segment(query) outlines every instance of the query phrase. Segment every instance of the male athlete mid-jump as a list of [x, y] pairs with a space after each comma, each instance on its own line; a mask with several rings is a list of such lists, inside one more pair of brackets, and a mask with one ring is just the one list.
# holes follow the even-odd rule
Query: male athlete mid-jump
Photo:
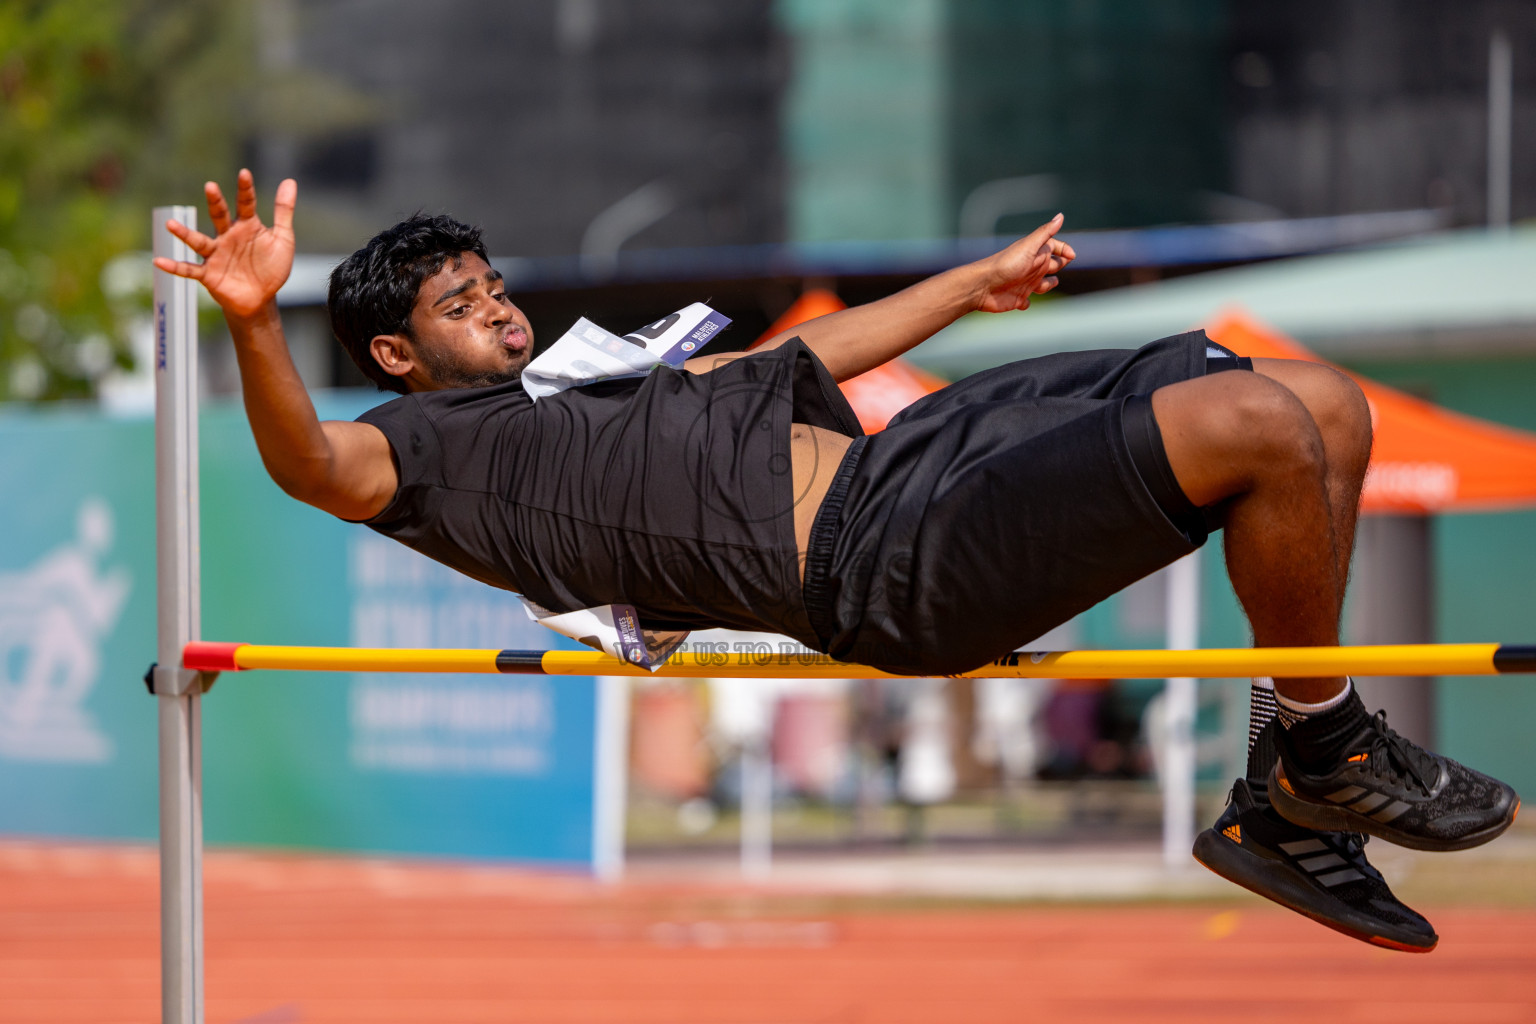
[[[532, 353], [532, 329], [490, 264], [478, 230], [444, 217], [414, 217], [383, 231], [333, 270], [328, 305], [335, 335], [366, 376], [398, 397], [350, 422], [320, 421], [288, 354], [275, 298], [293, 263], [295, 182], [279, 185], [272, 227], [259, 222], [251, 174], [241, 171], [234, 218], [216, 184], [206, 186], [214, 236], [168, 224], [203, 262], [155, 261], [160, 269], [201, 281], [223, 309], [235, 344], [249, 420], [268, 473], [292, 497], [390, 536], [471, 576], [560, 611], [624, 602], [654, 628], [724, 627], [783, 633], [839, 659], [905, 674], [936, 675], [971, 669], [1021, 645], [1223, 532], [1227, 570], [1259, 646], [1335, 646], [1372, 431], [1365, 399], [1352, 381], [1319, 363], [1240, 358], [1195, 331], [1127, 351], [1072, 352], [1018, 362], [968, 377], [913, 404], [876, 435], [865, 437], [836, 385], [905, 352], [967, 312], [1024, 310], [1074, 259], [1059, 216], [994, 256], [944, 272], [887, 298], [810, 321], [750, 352], [704, 357], [636, 379], [602, 381], [533, 402], [518, 380]], [[1196, 857], [1222, 875], [1355, 937], [1400, 949], [1429, 950], [1438, 939], [1428, 921], [1398, 901], [1364, 855], [1364, 833], [1420, 849], [1457, 850], [1488, 841], [1510, 825], [1519, 803], [1510, 787], [1409, 742], [1367, 711], [1346, 677], [1255, 680], [1250, 764], [1220, 821], [1197, 840]]]

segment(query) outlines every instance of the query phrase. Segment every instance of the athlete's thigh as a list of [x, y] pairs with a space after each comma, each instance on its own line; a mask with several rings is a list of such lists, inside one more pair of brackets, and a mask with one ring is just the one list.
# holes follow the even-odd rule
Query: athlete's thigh
[[[891, 447], [912, 440], [901, 435], [871, 437], [844, 508], [833, 571], [838, 583], [839, 634], [828, 645], [834, 656], [909, 672], [948, 674], [970, 668], [1028, 641], [1190, 550], [1192, 545], [1161, 511], [1131, 462], [1123, 431], [1123, 400], [1035, 403], [999, 403], [963, 412], [911, 450]], [[1074, 405], [1078, 415], [1061, 418], [1059, 406]]]

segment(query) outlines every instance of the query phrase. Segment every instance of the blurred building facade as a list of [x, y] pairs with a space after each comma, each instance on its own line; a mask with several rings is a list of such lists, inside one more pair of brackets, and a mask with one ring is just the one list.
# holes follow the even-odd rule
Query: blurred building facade
[[1213, 0], [1066, 5], [1030, 0], [565, 0], [488, 5], [449, 0], [426, 9], [402, 0], [270, 0], [259, 7], [264, 65], [324, 74], [357, 92], [354, 127], [306, 132], [275, 124], [251, 143], [253, 160], [264, 179], [294, 173], [304, 187], [302, 244], [311, 251], [347, 251], [390, 220], [424, 207], [483, 224], [498, 254], [541, 257], [630, 248], [718, 246], [796, 241], [937, 238], [1024, 230], [1061, 208], [1077, 229], [1341, 214], [1422, 207], [1449, 208], [1456, 223], [1479, 223], [1486, 210], [1489, 36], [1505, 31], [1515, 49], [1512, 216], [1536, 216], [1536, 9], [1515, 0], [1388, 4], [1375, 0], [1250, 4]]
[[[1417, 228], [1482, 223], [1488, 205], [1489, 41], [1496, 29], [1509, 37], [1514, 55], [1510, 207], [1513, 219], [1536, 216], [1536, 7], [1511, 0], [1472, 0], [1453, 9], [1422, 2], [1247, 4], [1218, 0], [1062, 5], [1023, 0], [542, 0], [488, 6], [450, 0], [426, 8], [398, 0], [268, 0], [257, 6], [259, 57], [268, 81], [309, 81], [305, 101], [256, 131], [246, 149], [261, 182], [292, 174], [300, 180], [299, 248], [331, 257], [354, 250], [380, 228], [419, 209], [479, 223], [542, 343], [552, 341], [579, 315], [599, 313], [624, 330], [704, 296], [737, 322], [717, 347], [745, 345], [784, 310], [809, 277], [833, 277], [846, 302], [870, 301], [967, 256], [962, 239], [1022, 232], [1061, 209], [1071, 230], [1340, 216], [1390, 210], [1423, 210]], [[323, 267], [289, 316], [292, 347], [311, 386], [364, 383], [331, 341], [323, 313]], [[1062, 285], [1071, 294], [1259, 257], [1141, 252], [1078, 268]], [[233, 367], [211, 361], [216, 391], [234, 388]], [[1349, 242], [1342, 236], [1265, 254], [1285, 256]], [[807, 264], [806, 251], [836, 255]]]
[[301, 179], [302, 245], [312, 252], [352, 251], [381, 227], [415, 211], [446, 212], [484, 227], [494, 252], [527, 256], [578, 254], [600, 215], [629, 199], [629, 207], [610, 219], [606, 241], [653, 247], [716, 245], [777, 240], [782, 220], [777, 110], [784, 79], [782, 50], [771, 20], [771, 0], [713, 3], [706, 0], [556, 0], [492, 4], [447, 0], [426, 6], [406, 0], [264, 0], [258, 8], [263, 64], [299, 75], [318, 70], [351, 87], [364, 101], [350, 129], [297, 136], [278, 124], [251, 142], [254, 167], [265, 181], [289, 174]]
[[1531, 62], [1536, 36], [1536, 9], [1508, 0], [1443, 5], [1352, 0], [1343, 3], [1243, 4], [1220, 0], [1064, 5], [1035, 0], [784, 0], [779, 9], [792, 41], [794, 74], [785, 108], [791, 234], [797, 237], [923, 237], [1024, 231], [1059, 209], [1077, 229], [1327, 215], [1425, 207], [1450, 208], [1455, 223], [1480, 223], [1486, 209], [1489, 41], [1495, 29], [1507, 33], [1515, 53], [1513, 216], [1536, 215], [1536, 119]]
[[1490, 0], [1452, 5], [1425, 2], [1389, 3], [1367, 0], [1338, 3], [1305, 0], [1295, 3], [1232, 4], [1227, 34], [1230, 188], [1237, 195], [1288, 216], [1309, 216], [1428, 206], [1451, 209], [1454, 225], [1485, 223], [1488, 206], [1490, 39], [1502, 31], [1513, 49], [1512, 215], [1515, 220], [1536, 216], [1536, 6], [1514, 0]]

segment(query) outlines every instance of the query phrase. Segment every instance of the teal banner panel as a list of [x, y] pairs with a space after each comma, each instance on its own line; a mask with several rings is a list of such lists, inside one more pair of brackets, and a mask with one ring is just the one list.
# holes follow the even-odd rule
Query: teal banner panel
[[[572, 866], [590, 865], [594, 854], [596, 680], [585, 678], [255, 672], [224, 675], [202, 702], [205, 830], [209, 842], [496, 858]], [[0, 571], [9, 583], [0, 592], [0, 779], [0, 832], [149, 839], [156, 824], [155, 709], [140, 680], [154, 653], [154, 537], [152, 424], [78, 413], [0, 418], [0, 477], [7, 485], [0, 511]], [[343, 523], [285, 496], [266, 476], [240, 406], [223, 404], [205, 410], [200, 421], [203, 637], [211, 640], [335, 646], [548, 647], [572, 644], [529, 620], [514, 596], [468, 580], [358, 525]], [[350, 419], [380, 398], [340, 392], [316, 400], [323, 418]]]
[[155, 647], [155, 574], [152, 424], [147, 421], [111, 421], [91, 411], [53, 411], [0, 417], [0, 832], [111, 838], [151, 838], [157, 827], [157, 753], [155, 708], [142, 681]]

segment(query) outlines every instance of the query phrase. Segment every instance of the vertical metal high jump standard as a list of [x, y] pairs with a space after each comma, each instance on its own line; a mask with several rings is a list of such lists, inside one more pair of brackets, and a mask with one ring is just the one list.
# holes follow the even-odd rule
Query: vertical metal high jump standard
[[[200, 698], [206, 674], [181, 667], [184, 645], [200, 638], [197, 403], [197, 282], [154, 270], [155, 448], [157, 576], [157, 662], [151, 680], [158, 708], [162, 1017], [163, 1024], [201, 1024], [204, 1019]], [[197, 211], [191, 206], [156, 207], [152, 214], [153, 253], [181, 261], [193, 261], [194, 253], [164, 228], [168, 218], [195, 228]]]

